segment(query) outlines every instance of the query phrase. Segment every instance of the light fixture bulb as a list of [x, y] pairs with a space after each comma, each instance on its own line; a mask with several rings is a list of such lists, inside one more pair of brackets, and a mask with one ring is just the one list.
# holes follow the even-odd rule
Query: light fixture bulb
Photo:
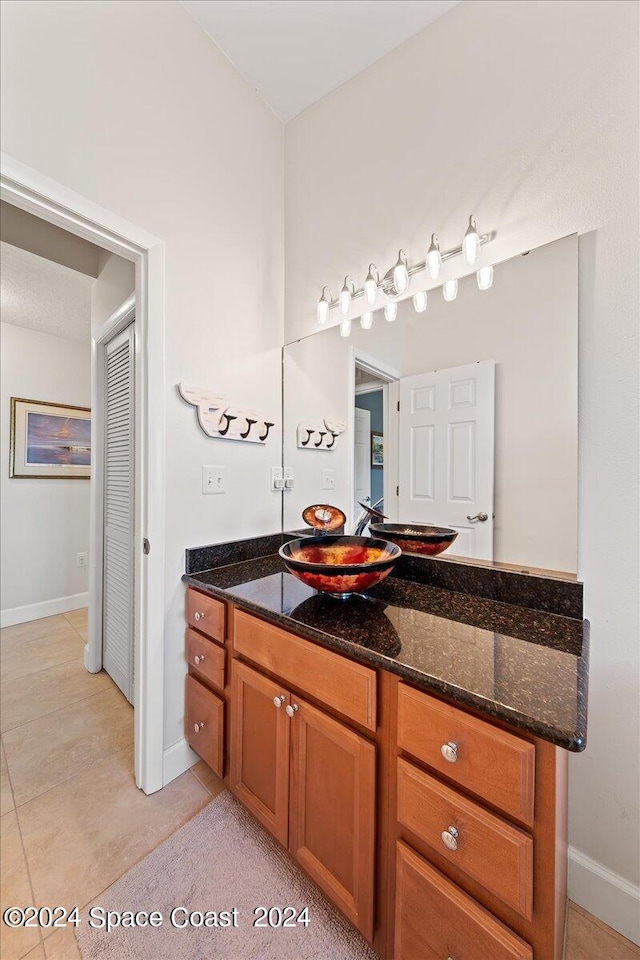
[[392, 322], [396, 320], [398, 310], [397, 303], [391, 302], [385, 305], [384, 312], [385, 318], [388, 322]]
[[375, 302], [377, 295], [379, 276], [377, 269], [374, 264], [370, 264], [368, 274], [364, 284], [365, 299], [368, 305], [372, 306]]
[[469, 265], [473, 265], [477, 260], [479, 248], [479, 238], [474, 217], [470, 215], [469, 220], [469, 224], [463, 239], [462, 246], [463, 257]]
[[403, 294], [408, 289], [409, 283], [409, 276], [406, 256], [403, 250], [399, 250], [398, 259], [393, 270], [393, 281], [395, 289], [398, 294]]
[[[348, 276], [346, 276], [340, 295], [340, 305], [342, 313], [346, 315], [349, 311], [351, 303], [352, 291], [355, 292], [355, 282]], [[353, 288], [353, 291], [350, 288], [350, 283]]]
[[373, 313], [370, 311], [368, 311], [363, 313], [360, 319], [360, 324], [361, 328], [367, 330], [371, 329], [373, 322]]
[[340, 335], [345, 338], [349, 337], [351, 332], [351, 319], [343, 319], [340, 323]]
[[329, 288], [325, 286], [322, 291], [322, 294], [317, 306], [317, 317], [318, 323], [323, 325], [327, 322], [332, 296]]
[[427, 271], [431, 279], [436, 280], [440, 274], [441, 257], [439, 241], [435, 234], [432, 234], [431, 243], [427, 252], [426, 259], [426, 263]]
[[414, 308], [416, 312], [420, 313], [425, 311], [427, 307], [427, 291], [420, 291], [415, 294], [413, 298], [413, 302]]
[[443, 296], [445, 301], [450, 302], [456, 299], [458, 291], [458, 282], [457, 278], [452, 280], [447, 280], [443, 286]]
[[478, 287], [481, 291], [485, 291], [491, 288], [493, 282], [494, 272], [494, 268], [491, 266], [484, 266], [479, 269], [476, 274]]

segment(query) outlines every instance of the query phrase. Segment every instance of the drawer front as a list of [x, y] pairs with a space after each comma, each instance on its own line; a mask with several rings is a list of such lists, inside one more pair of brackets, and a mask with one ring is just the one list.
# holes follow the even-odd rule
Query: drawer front
[[398, 696], [398, 746], [455, 782], [501, 810], [528, 825], [533, 824], [534, 810], [535, 749], [533, 744], [458, 710], [404, 684], [400, 684]]
[[226, 653], [225, 649], [217, 644], [213, 643], [190, 628], [188, 628], [186, 634], [186, 656], [190, 667], [214, 686], [224, 691], [225, 679], [225, 663]]
[[396, 856], [395, 960], [443, 960], [448, 957], [472, 960], [534, 960], [531, 947], [402, 842], [398, 842]]
[[374, 731], [376, 727], [376, 675], [374, 671], [240, 611], [236, 611], [234, 647], [237, 652], [276, 675], [286, 682], [307, 693], [347, 717]]
[[187, 675], [186, 683], [185, 736], [190, 746], [211, 768], [222, 779], [224, 772], [224, 702], [212, 693], [193, 676]]
[[225, 606], [222, 602], [193, 589], [187, 588], [187, 620], [189, 625], [214, 640], [223, 643], [225, 639]]
[[532, 915], [533, 887], [533, 840], [531, 836], [513, 826], [401, 758], [398, 762], [398, 821], [450, 862], [484, 887], [521, 915], [530, 920]]

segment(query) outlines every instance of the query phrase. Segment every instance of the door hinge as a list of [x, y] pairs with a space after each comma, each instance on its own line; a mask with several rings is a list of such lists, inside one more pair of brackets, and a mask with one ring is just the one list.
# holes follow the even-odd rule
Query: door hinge
[[150, 542], [147, 538], [143, 538], [143, 554], [145, 555], [149, 555], [150, 551]]

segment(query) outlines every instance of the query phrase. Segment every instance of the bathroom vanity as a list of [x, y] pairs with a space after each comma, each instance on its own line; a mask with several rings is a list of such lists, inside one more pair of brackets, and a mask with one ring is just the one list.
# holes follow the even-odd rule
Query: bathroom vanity
[[403, 557], [395, 573], [365, 596], [342, 601], [318, 594], [286, 573], [276, 549], [287, 535], [187, 551], [186, 734], [189, 743], [383, 957], [404, 960], [463, 957], [472, 960], [561, 960], [566, 899], [567, 753], [585, 747], [589, 625], [583, 619], [580, 583], [443, 561]]

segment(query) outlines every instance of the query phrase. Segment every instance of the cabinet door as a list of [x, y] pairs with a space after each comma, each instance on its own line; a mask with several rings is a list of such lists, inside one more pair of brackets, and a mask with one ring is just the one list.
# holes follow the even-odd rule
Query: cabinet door
[[291, 708], [295, 712], [291, 718], [292, 740], [291, 806], [289, 849], [306, 871], [369, 941], [373, 934], [376, 746], [337, 721], [292, 695]]
[[284, 709], [290, 702], [289, 693], [279, 685], [242, 663], [234, 661], [232, 667], [232, 694], [230, 780], [231, 788], [238, 798], [271, 833], [284, 845], [288, 842], [290, 721]]

